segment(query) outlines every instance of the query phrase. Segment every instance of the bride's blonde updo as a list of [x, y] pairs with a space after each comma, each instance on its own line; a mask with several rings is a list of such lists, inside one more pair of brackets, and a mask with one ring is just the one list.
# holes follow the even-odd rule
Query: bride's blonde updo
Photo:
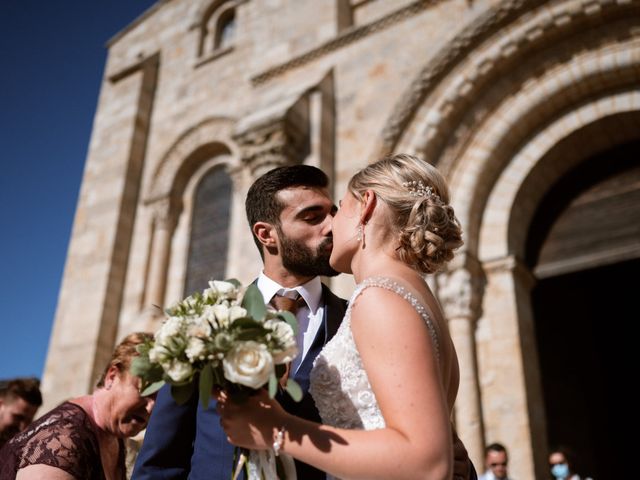
[[350, 192], [357, 198], [361, 199], [366, 190], [371, 190], [389, 207], [389, 220], [392, 231], [397, 235], [399, 244], [397, 252], [401, 260], [423, 273], [434, 273], [443, 267], [445, 263], [453, 258], [454, 250], [463, 244], [461, 237], [462, 231], [453, 209], [449, 204], [449, 195], [448, 188], [444, 179], [437, 169], [426, 162], [408, 154], [397, 154], [369, 165], [353, 176], [348, 186]]

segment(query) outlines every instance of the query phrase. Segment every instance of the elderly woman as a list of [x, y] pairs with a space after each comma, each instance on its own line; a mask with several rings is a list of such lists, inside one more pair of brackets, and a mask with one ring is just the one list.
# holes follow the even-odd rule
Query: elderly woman
[[16, 479], [21, 480], [46, 478], [55, 480], [86, 479], [125, 479], [125, 455], [123, 438], [134, 436], [146, 427], [155, 400], [154, 396], [142, 397], [139, 392], [140, 380], [129, 373], [132, 358], [137, 355], [136, 346], [152, 336], [145, 333], [134, 333], [129, 335], [116, 347], [111, 359], [100, 379], [93, 394], [75, 398], [61, 404], [30, 425], [28, 429], [12, 438], [0, 451], [0, 480]]

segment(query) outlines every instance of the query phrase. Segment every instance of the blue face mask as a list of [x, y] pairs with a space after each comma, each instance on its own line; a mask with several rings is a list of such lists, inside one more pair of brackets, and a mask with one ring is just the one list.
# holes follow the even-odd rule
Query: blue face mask
[[551, 468], [551, 472], [554, 477], [558, 480], [562, 480], [567, 478], [569, 475], [569, 468], [567, 463], [559, 463], [561, 464], [556, 464]]

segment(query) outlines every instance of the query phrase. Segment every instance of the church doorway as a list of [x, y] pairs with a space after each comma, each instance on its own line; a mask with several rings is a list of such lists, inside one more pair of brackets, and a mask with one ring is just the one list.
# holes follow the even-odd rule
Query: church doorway
[[632, 323], [638, 319], [638, 281], [640, 273], [640, 141], [610, 149], [587, 160], [554, 185], [538, 207], [529, 231], [526, 260], [538, 281], [532, 292], [532, 299], [547, 425], [547, 441], [550, 448], [560, 445], [569, 447], [574, 454], [577, 473], [600, 480], [626, 477], [629, 462], [622, 452], [629, 447], [619, 432], [630, 424], [630, 414], [635, 410], [628, 392], [634, 377], [631, 373]]

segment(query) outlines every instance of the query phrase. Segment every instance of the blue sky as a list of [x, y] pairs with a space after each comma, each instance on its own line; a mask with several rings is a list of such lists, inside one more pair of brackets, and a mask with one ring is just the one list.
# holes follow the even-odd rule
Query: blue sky
[[0, 179], [0, 361], [0, 378], [28, 375], [42, 376], [78, 194], [107, 52], [105, 46], [108, 40], [153, 4], [156, 0], [0, 0]]

